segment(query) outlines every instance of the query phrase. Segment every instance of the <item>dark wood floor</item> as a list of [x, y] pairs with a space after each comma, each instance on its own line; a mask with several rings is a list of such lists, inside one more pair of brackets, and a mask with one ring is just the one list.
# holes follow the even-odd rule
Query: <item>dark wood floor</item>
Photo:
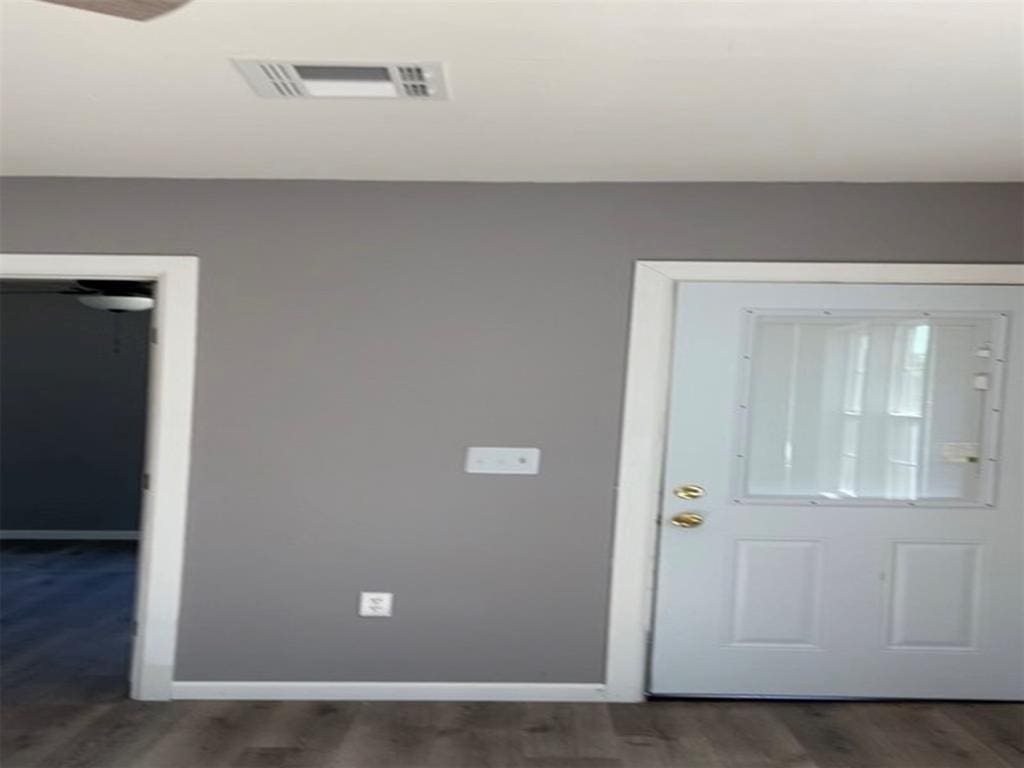
[[696, 768], [1020, 768], [1024, 765], [1024, 707], [1013, 704], [951, 703], [661, 702], [634, 705], [409, 703], [209, 702], [142, 703], [128, 700], [126, 674], [134, 576], [134, 546], [127, 544], [84, 545], [7, 543], [2, 546], [3, 712], [0, 763], [4, 768], [376, 768], [483, 768], [497, 766], [572, 768], [671, 766]]

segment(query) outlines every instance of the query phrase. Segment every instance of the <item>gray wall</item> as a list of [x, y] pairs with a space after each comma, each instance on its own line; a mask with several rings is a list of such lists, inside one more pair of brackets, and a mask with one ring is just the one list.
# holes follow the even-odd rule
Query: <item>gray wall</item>
[[[4, 530], [137, 530], [139, 519], [146, 413], [149, 313], [124, 313], [116, 315], [87, 308], [70, 296], [18, 294], [0, 297], [0, 527]], [[10, 281], [7, 288], [20, 291], [55, 287], [24, 281]]]
[[[632, 263], [635, 259], [683, 259], [1013, 262], [1023, 257], [1021, 185], [503, 185], [299, 182], [15, 179], [3, 186], [3, 248], [10, 251], [198, 254], [201, 260], [196, 420], [178, 679], [249, 680], [598, 681], [602, 678], [613, 500]], [[544, 465], [538, 478], [463, 475], [463, 450], [473, 444], [540, 446]], [[360, 621], [355, 608], [359, 589], [396, 591], [396, 618]]]

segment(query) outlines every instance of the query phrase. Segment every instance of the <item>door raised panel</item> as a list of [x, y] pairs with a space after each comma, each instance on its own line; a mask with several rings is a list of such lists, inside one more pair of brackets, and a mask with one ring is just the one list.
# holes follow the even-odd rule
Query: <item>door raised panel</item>
[[970, 650], [974, 648], [981, 572], [981, 547], [975, 543], [931, 542], [896, 542], [893, 548], [888, 647], [892, 648]]
[[731, 645], [764, 645], [805, 648], [816, 647], [819, 623], [821, 542], [815, 541], [737, 540], [733, 586]]

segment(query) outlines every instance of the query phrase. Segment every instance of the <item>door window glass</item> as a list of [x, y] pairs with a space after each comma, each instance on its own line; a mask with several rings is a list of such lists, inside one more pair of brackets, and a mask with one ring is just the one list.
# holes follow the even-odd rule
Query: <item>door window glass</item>
[[983, 502], [991, 468], [986, 467], [985, 442], [997, 424], [998, 379], [1004, 363], [1001, 346], [1006, 318], [998, 314], [946, 315], [939, 313], [894, 314], [841, 312], [776, 313], [750, 310], [744, 357], [745, 379], [740, 407], [739, 496], [753, 499], [774, 497], [818, 503], [891, 500], [908, 502], [951, 501]]

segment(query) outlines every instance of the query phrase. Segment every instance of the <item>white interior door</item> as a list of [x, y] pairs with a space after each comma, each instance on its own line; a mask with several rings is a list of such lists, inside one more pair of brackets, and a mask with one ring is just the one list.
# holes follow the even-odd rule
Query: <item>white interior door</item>
[[653, 694], [1024, 699], [1024, 603], [1021, 319], [1024, 315], [1024, 288], [991, 286], [679, 283], [649, 689]]

